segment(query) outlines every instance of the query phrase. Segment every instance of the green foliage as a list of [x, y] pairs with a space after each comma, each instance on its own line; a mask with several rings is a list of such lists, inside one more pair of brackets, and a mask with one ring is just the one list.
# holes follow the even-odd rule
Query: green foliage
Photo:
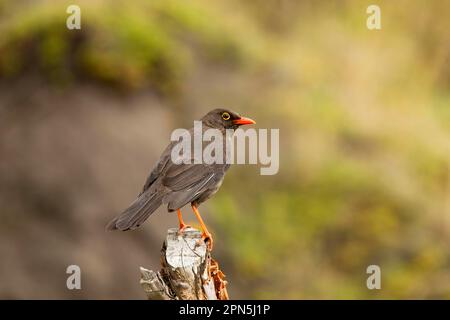
[[[9, 80], [36, 72], [53, 84], [80, 83], [86, 79], [129, 92], [136, 88], [151, 88], [183, 101], [190, 115], [201, 111], [193, 109], [210, 104], [228, 105], [257, 120], [259, 127], [280, 129], [280, 172], [274, 176], [259, 176], [259, 171], [248, 166], [236, 166], [231, 169], [219, 193], [208, 202], [214, 217], [217, 248], [223, 251], [232, 289], [241, 281], [241, 297], [252, 298], [450, 298], [450, 179], [450, 98], [448, 33], [450, 19], [434, 18], [436, 12], [449, 12], [450, 6], [445, 2], [432, 1], [426, 6], [408, 1], [382, 1], [382, 31], [368, 31], [365, 26], [367, 3], [355, 0], [321, 3], [314, 1], [260, 1], [256, 2], [224, 1], [139, 0], [135, 1], [82, 1], [82, 31], [73, 32], [65, 29], [65, 3], [41, 2], [28, 6], [19, 4], [9, 7], [0, 0], [0, 76]], [[366, 267], [372, 264], [380, 265], [382, 272], [382, 291], [369, 291], [366, 286]]]
[[184, 2], [172, 1], [117, 1], [113, 3], [106, 1], [91, 3], [87, 1], [78, 3], [82, 8], [82, 30], [72, 31], [65, 28], [65, 19], [69, 16], [62, 14], [69, 3], [60, 3], [56, 6], [52, 3], [42, 1], [28, 7], [19, 6], [11, 13], [4, 13], [5, 22], [0, 27], [0, 32], [5, 35], [0, 42], [0, 76], [12, 78], [30, 70], [34, 70], [54, 83], [90, 79], [102, 83], [129, 89], [151, 87], [164, 93], [172, 93], [178, 90], [198, 51], [219, 64], [235, 65], [240, 62], [248, 52], [233, 32], [219, 22], [211, 12]]
[[[393, 27], [390, 18], [413, 14], [408, 10], [403, 14], [385, 2], [382, 7], [384, 23], [391, 27], [377, 34], [364, 30], [363, 6], [349, 0], [348, 7], [329, 11], [326, 4], [309, 16], [290, 24], [289, 29], [278, 35], [280, 48], [272, 58], [272, 70], [280, 70], [288, 81], [272, 82], [268, 92], [254, 104], [271, 108], [270, 112], [257, 116], [258, 121], [281, 129], [281, 164], [278, 176], [262, 178], [244, 172], [249, 168], [233, 168], [213, 205], [216, 219], [222, 228], [219, 237], [227, 243], [228, 255], [235, 258], [235, 274], [253, 279], [259, 285], [253, 296], [260, 298], [412, 298], [449, 297], [448, 283], [450, 256], [446, 248], [449, 242], [450, 150], [450, 132], [448, 128], [448, 84], [434, 80], [444, 78], [445, 68], [432, 62], [435, 58], [419, 59], [431, 49], [414, 44], [420, 38], [410, 33], [410, 28], [418, 28], [418, 24]], [[372, 264], [380, 265], [382, 272], [382, 291], [371, 291], [366, 288], [366, 267]], [[433, 32], [432, 39], [445, 39], [444, 32], [450, 25], [436, 30], [431, 21], [423, 21], [420, 33]], [[434, 50], [434, 54], [448, 56], [448, 52]], [[429, 12], [440, 9], [436, 2]]]

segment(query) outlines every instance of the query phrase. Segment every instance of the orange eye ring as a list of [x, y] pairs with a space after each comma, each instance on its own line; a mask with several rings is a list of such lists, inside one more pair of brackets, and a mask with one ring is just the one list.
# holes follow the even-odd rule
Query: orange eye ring
[[228, 112], [224, 112], [223, 114], [222, 112], [222, 118], [226, 121], [230, 119], [231, 117], [229, 113]]

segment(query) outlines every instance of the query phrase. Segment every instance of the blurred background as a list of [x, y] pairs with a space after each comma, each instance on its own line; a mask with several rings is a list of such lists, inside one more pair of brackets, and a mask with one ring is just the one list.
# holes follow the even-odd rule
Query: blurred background
[[[139, 265], [157, 271], [161, 246], [168, 228], [177, 226], [177, 218], [162, 207], [137, 231], [105, 233], [104, 225], [133, 201], [175, 128], [188, 127], [210, 109], [224, 106], [257, 120], [257, 128], [280, 128], [280, 170], [276, 176], [261, 176], [257, 165], [232, 166], [219, 193], [200, 208], [215, 237], [215, 256], [227, 276], [231, 298], [270, 299], [450, 298], [450, 2], [441, 1], [299, 1], [277, 0], [241, 1], [174, 0], [130, 1], [6, 1], [0, 1], [0, 298], [145, 299], [139, 284]], [[74, 263], [82, 267], [82, 291], [66, 289], [66, 267]], [[382, 267], [381, 291], [366, 289], [366, 268], [373, 263]], [[382, 30], [371, 31], [366, 28], [367, 8], [372, 3], [381, 7]], [[72, 3], [81, 7], [81, 30], [66, 29], [67, 8]], [[187, 222], [197, 225], [189, 207], [184, 210]]]

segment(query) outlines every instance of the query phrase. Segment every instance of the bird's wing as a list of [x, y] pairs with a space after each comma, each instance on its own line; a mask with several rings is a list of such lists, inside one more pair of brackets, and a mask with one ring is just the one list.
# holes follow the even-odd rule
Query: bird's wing
[[169, 168], [162, 180], [162, 184], [172, 191], [163, 201], [169, 205], [169, 210], [177, 209], [195, 200], [204, 192], [215, 185], [217, 182], [223, 175], [223, 171], [219, 170], [214, 170], [213, 166], [202, 164], [183, 164], [179, 165], [174, 165]]
[[146, 181], [140, 194], [138, 195], [142, 195], [156, 180], [167, 165], [170, 161], [170, 153], [173, 143], [170, 143], [166, 148], [158, 161], [151, 171]]
[[173, 164], [168, 167], [162, 180], [162, 184], [168, 188], [173, 191], [181, 191], [189, 189], [196, 189], [200, 187], [209, 181], [215, 174], [214, 168], [210, 165], [200, 164], [181, 164], [177, 165]]
[[[161, 176], [164, 170], [174, 164], [173, 160], [174, 161], [178, 161], [182, 162], [184, 156], [177, 156], [180, 158], [175, 159], [171, 159], [172, 155], [171, 153], [174, 146], [180, 142], [178, 141], [172, 141], [166, 148], [163, 152], [155, 166], [153, 168], [148, 177], [140, 194], [140, 195], [150, 188], [150, 187], [157, 179], [157, 178]], [[185, 133], [189, 138], [193, 136], [193, 127]], [[194, 161], [193, 157], [188, 158], [189, 162], [193, 162]]]

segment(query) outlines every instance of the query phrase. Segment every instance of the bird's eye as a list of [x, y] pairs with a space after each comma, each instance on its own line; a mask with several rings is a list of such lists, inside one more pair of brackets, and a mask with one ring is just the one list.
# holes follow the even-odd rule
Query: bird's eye
[[229, 120], [230, 118], [230, 114], [228, 112], [224, 112], [223, 114], [222, 112], [222, 118], [225, 120]]

